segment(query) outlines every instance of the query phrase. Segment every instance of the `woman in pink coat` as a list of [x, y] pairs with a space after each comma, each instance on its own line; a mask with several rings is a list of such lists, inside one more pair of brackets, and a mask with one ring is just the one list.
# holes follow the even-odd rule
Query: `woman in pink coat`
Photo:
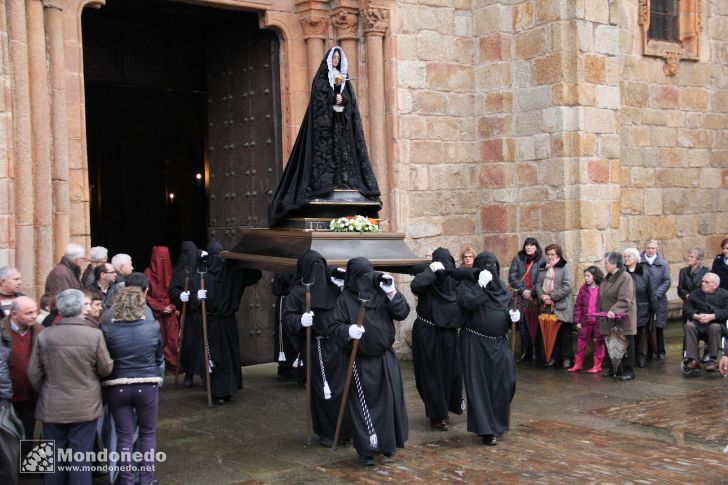
[[596, 324], [596, 318], [592, 316], [597, 310], [599, 287], [603, 279], [603, 273], [596, 266], [590, 266], [584, 272], [585, 283], [580, 289], [576, 300], [573, 320], [578, 330], [578, 341], [574, 367], [568, 368], [568, 372], [577, 372], [583, 368], [583, 363], [589, 342], [593, 340], [594, 356], [593, 367], [586, 372], [593, 374], [601, 372], [601, 365], [605, 355], [605, 347], [604, 338], [601, 334]]

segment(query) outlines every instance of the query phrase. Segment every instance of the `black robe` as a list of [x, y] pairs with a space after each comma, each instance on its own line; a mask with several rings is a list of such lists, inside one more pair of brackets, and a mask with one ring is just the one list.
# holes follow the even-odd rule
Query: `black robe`
[[410, 286], [412, 291], [418, 297], [417, 310], [417, 318], [414, 323], [412, 332], [413, 364], [417, 390], [425, 405], [426, 416], [431, 419], [448, 420], [448, 412], [462, 414], [463, 407], [462, 380], [458, 342], [458, 330], [461, 324], [462, 315], [456, 300], [456, 281], [448, 274], [455, 269], [454, 260], [447, 249], [440, 248], [433, 253], [433, 261], [442, 262], [446, 269], [433, 272], [428, 265], [416, 275]]
[[[314, 281], [311, 291], [311, 308], [314, 314], [311, 330], [312, 343], [311, 348], [312, 355], [311, 370], [312, 422], [314, 431], [320, 438], [333, 440], [347, 369], [347, 361], [343, 348], [338, 345], [332, 336], [335, 328], [334, 311], [335, 302], [342, 292], [331, 282], [326, 271], [326, 260], [314, 251], [307, 251], [299, 260], [298, 279], [290, 291], [284, 311], [284, 320], [286, 331], [299, 337], [302, 342], [302, 356], [305, 364], [305, 338], [306, 332], [301, 323], [301, 316], [305, 311], [306, 289], [302, 281]], [[309, 268], [311, 260], [315, 260], [321, 264], [316, 271], [309, 272], [301, 268], [303, 262], [309, 262]], [[349, 420], [345, 419], [342, 425], [341, 438], [348, 439], [351, 435]], [[312, 278], [309, 273], [314, 273]]]
[[355, 95], [350, 82], [346, 82], [342, 92], [344, 111], [339, 114], [333, 110], [336, 94], [329, 81], [327, 60], [330, 50], [324, 58], [312, 82], [310, 100], [297, 137], [282, 177], [269, 206], [268, 226], [272, 227], [288, 213], [297, 209], [313, 199], [327, 196], [336, 188], [348, 188], [356, 190], [370, 200], [379, 201], [380, 191], [370, 163]]
[[353, 430], [353, 444], [360, 456], [394, 453], [395, 448], [403, 448], [408, 438], [408, 422], [399, 363], [392, 348], [395, 337], [395, 326], [393, 320], [404, 320], [409, 313], [410, 308], [405, 298], [398, 291], [391, 301], [378, 286], [356, 283], [358, 276], [373, 275], [370, 263], [364, 258], [355, 258], [347, 264], [345, 288], [337, 301], [335, 312], [336, 329], [335, 335], [338, 342], [348, 349], [352, 346], [348, 332], [349, 326], [355, 324], [361, 303], [358, 296], [367, 298], [364, 326], [365, 332], [360, 340], [347, 404]]
[[510, 321], [508, 312], [510, 297], [505, 286], [498, 277], [499, 268], [494, 256], [489, 253], [482, 253], [476, 258], [475, 267], [490, 270], [494, 279], [483, 289], [477, 284], [477, 276], [461, 281], [457, 289], [457, 301], [465, 313], [465, 319], [461, 332], [461, 355], [467, 400], [467, 430], [480, 435], [494, 435], [509, 431], [510, 404], [516, 389], [515, 361], [508, 342], [505, 336], [510, 326]]
[[277, 297], [275, 307], [274, 321], [275, 325], [274, 334], [274, 361], [278, 362], [279, 370], [278, 372], [279, 376], [293, 377], [293, 365], [299, 355], [300, 349], [300, 336], [290, 333], [285, 330], [283, 317], [290, 288], [294, 281], [295, 275], [287, 273], [276, 273], [271, 284], [271, 292]]
[[[206, 307], [209, 349], [209, 357], [212, 362], [211, 383], [212, 394], [216, 399], [234, 395], [237, 390], [243, 387], [238, 328], [235, 314], [238, 309], [245, 287], [253, 285], [262, 277], [261, 271], [236, 267], [233, 263], [225, 260], [221, 255], [222, 247], [219, 242], [212, 241], [207, 247], [208, 257], [207, 272], [204, 277], [207, 291]], [[191, 293], [190, 300], [194, 299]]]
[[180, 353], [180, 364], [185, 373], [201, 376], [204, 380], [205, 370], [203, 352], [203, 334], [202, 329], [201, 306], [196, 297], [201, 275], [197, 271], [197, 264], [200, 251], [192, 241], [182, 241], [180, 254], [173, 269], [172, 276], [168, 290], [171, 301], [181, 313], [184, 304], [180, 299], [180, 295], [184, 290], [185, 275], [189, 275], [187, 289], [190, 293], [186, 308], [183, 323], [180, 316], [180, 327], [183, 332]]

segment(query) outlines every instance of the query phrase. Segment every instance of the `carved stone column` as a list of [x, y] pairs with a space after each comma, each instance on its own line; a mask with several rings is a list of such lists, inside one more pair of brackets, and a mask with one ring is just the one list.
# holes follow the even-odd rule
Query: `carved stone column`
[[[358, 70], [358, 38], [359, 20], [358, 9], [351, 7], [346, 7], [342, 6], [334, 9], [331, 21], [335, 29], [336, 38], [339, 44], [343, 49], [348, 61], [348, 76], [356, 79]], [[353, 86], [359, 86], [356, 82]]]
[[305, 10], [299, 10], [299, 16], [303, 31], [307, 49], [307, 56], [309, 75], [309, 79], [313, 79], [323, 57], [325, 52], [325, 42], [328, 37], [329, 25], [329, 17], [327, 11], [307, 5]]
[[374, 7], [363, 10], [364, 20], [364, 30], [366, 38], [369, 118], [369, 144], [370, 158], [374, 166], [374, 170], [381, 193], [383, 205], [383, 210], [380, 215], [383, 219], [387, 219], [390, 211], [389, 206], [389, 188], [386, 149], [386, 120], [385, 107], [383, 38], [387, 31], [389, 22], [389, 10]]
[[[35, 283], [35, 240], [33, 214], [34, 210], [33, 175], [33, 159], [32, 152], [28, 56], [26, 10], [25, 0], [7, 0], [7, 8], [10, 60], [12, 67], [13, 137], [13, 146], [15, 178], [15, 265], [23, 276], [27, 287], [33, 287]], [[32, 290], [26, 292], [32, 295]]]
[[69, 182], [68, 149], [68, 129], [67, 124], [65, 64], [63, 26], [63, 9], [61, 0], [44, 0], [46, 19], [51, 95], [51, 127], [53, 156], [52, 163], [52, 186], [54, 261], [61, 257], [66, 244], [70, 241], [70, 205]]
[[42, 0], [26, 0], [27, 13], [28, 47], [30, 80], [32, 143], [34, 174], [33, 182], [35, 201], [34, 219], [36, 236], [35, 247], [36, 262], [35, 277], [36, 285], [41, 283], [53, 266], [52, 203], [52, 181], [50, 119], [50, 94], [47, 65], [44, 7]]

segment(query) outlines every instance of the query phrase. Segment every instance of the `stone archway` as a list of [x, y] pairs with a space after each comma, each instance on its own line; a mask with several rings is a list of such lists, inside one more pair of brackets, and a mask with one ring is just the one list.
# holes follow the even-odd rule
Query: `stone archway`
[[[11, 100], [3, 111], [9, 118], [13, 130], [7, 130], [6, 151], [12, 188], [1, 202], [7, 206], [7, 239], [0, 242], [0, 258], [19, 267], [26, 283], [26, 292], [39, 295], [46, 275], [61, 255], [66, 244], [71, 241], [90, 246], [90, 216], [81, 16], [84, 8], [103, 8], [105, 0], [9, 0], [0, 6], [6, 22], [2, 27], [7, 33], [8, 68], [1, 73]], [[258, 15], [260, 28], [274, 30], [279, 38], [282, 165], [291, 147], [307, 104], [310, 82], [308, 65], [320, 63], [319, 52], [336, 42], [353, 51], [353, 57], [358, 58], [359, 102], [378, 179], [385, 195], [392, 172], [390, 161], [396, 159], [391, 133], [396, 125], [389, 110], [383, 107], [394, 105], [390, 38], [387, 34], [390, 0], [379, 0], [375, 3], [354, 1], [299, 1], [293, 4], [277, 0], [254, 2], [247, 0], [179, 0], [188, 4], [252, 12]], [[393, 221], [396, 211], [387, 209], [383, 215]], [[367, 92], [384, 92], [383, 96], [367, 96]], [[385, 114], [370, 117], [369, 112]]]

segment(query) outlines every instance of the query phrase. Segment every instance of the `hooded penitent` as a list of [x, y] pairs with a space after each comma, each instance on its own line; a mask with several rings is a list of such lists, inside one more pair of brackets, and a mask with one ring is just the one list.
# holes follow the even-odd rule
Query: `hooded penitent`
[[149, 281], [149, 290], [146, 297], [147, 303], [152, 310], [155, 318], [159, 322], [163, 345], [166, 367], [173, 370], [176, 365], [176, 355], [179, 339], [179, 326], [177, 316], [174, 311], [165, 313], [165, 309], [172, 305], [168, 292], [172, 277], [172, 266], [168, 248], [164, 246], [153, 246], [150, 266], [143, 271]]

